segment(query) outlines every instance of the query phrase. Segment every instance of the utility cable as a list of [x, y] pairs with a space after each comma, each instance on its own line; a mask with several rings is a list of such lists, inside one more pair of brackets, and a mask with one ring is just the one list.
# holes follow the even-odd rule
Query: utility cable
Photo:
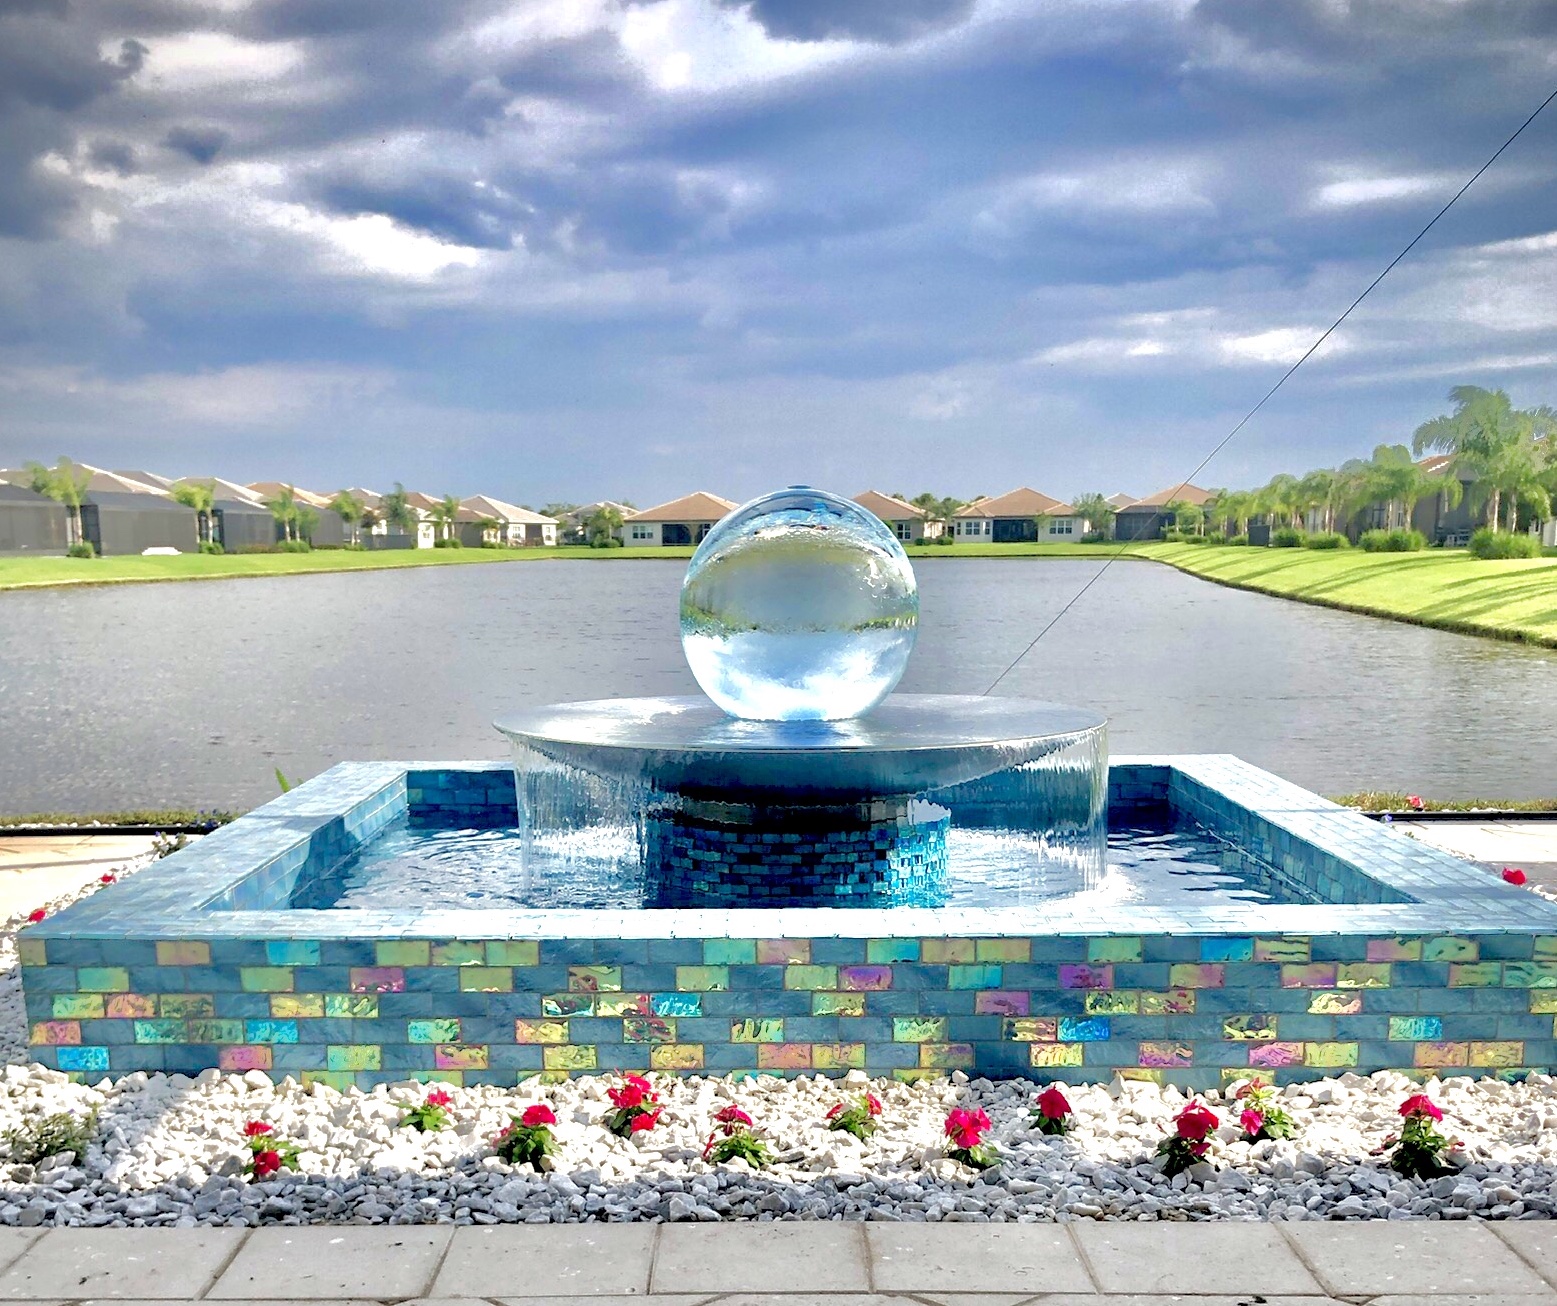
[[[1454, 205], [1557, 97], [1555, 88], [1376, 276], [1335, 320], [1281, 376], [1254, 405], [1169, 494], [1169, 503], [1230, 443], [1300, 367], [1309, 359], [1352, 313], [1449, 211]], [[1133, 541], [1124, 541], [1103, 563], [1097, 571], [1048, 622], [1025, 648], [1008, 664], [983, 693], [989, 695], [1093, 586], [1116, 560], [1129, 551]]]

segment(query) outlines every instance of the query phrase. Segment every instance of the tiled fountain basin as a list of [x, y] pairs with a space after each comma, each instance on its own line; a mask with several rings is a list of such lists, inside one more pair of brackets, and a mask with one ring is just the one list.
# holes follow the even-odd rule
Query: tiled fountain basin
[[1094, 1080], [1124, 1073], [1201, 1089], [1254, 1070], [1279, 1083], [1352, 1069], [1507, 1075], [1557, 1065], [1557, 906], [1228, 756], [1115, 759], [1110, 768], [1110, 809], [1157, 808], [1188, 815], [1253, 852], [1327, 905], [1238, 904], [1204, 908], [810, 909], [543, 911], [278, 910], [301, 875], [335, 862], [400, 814], [473, 826], [513, 820], [513, 775], [504, 763], [346, 763], [25, 933], [19, 945], [34, 1058], [89, 1078], [138, 1070], [260, 1069], [340, 1086], [415, 1078], [508, 1084], [524, 1076], [632, 1069], [688, 1073], [865, 1071], [909, 1077], [962, 1069], [982, 1075]]

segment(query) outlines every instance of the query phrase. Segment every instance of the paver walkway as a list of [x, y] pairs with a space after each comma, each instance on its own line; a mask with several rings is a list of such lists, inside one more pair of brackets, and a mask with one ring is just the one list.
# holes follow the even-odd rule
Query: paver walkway
[[1481, 864], [1496, 873], [1506, 866], [1525, 869], [1531, 881], [1548, 889], [1557, 889], [1557, 821], [1531, 821], [1455, 819], [1430, 821], [1399, 821], [1392, 823], [1395, 829], [1443, 851]]
[[142, 835], [96, 835], [92, 834], [26, 835], [0, 830], [0, 919], [23, 916], [42, 904], [76, 892], [105, 874], [147, 855], [152, 850], [153, 837]]
[[1557, 1306], [1557, 1222], [1092, 1223], [1014, 1225], [811, 1223], [450, 1227], [272, 1226], [256, 1229], [0, 1229], [0, 1302], [324, 1302], [513, 1303], [517, 1306], [607, 1306], [647, 1298], [645, 1306], [776, 1306], [808, 1300], [847, 1306], [1151, 1306], [1185, 1303], [1214, 1306]]

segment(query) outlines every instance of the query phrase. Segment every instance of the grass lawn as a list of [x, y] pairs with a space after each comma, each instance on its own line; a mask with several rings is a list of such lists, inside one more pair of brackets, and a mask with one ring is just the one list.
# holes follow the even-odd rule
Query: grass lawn
[[1468, 633], [1487, 635], [1557, 647], [1557, 558], [1496, 561], [1478, 560], [1462, 550], [1434, 550], [1405, 554], [1376, 554], [1353, 550], [1330, 551], [1153, 544], [1130, 551], [1220, 583], [1302, 601]]
[[0, 590], [44, 586], [264, 576], [542, 560], [558, 558], [616, 559], [690, 557], [692, 548], [624, 549], [611, 550], [571, 546], [551, 548], [504, 549], [431, 549], [380, 551], [321, 550], [312, 553], [140, 556], [75, 559], [59, 557], [0, 557]]

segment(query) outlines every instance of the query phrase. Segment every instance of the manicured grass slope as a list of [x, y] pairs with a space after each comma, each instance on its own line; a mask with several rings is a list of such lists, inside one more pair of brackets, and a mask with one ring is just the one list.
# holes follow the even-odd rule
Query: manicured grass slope
[[1160, 544], [1131, 551], [1171, 565], [1194, 575], [1240, 588], [1447, 629], [1557, 646], [1557, 558], [1484, 562], [1460, 550], [1433, 550], [1409, 554], [1374, 554], [1353, 550], [1323, 551]]

